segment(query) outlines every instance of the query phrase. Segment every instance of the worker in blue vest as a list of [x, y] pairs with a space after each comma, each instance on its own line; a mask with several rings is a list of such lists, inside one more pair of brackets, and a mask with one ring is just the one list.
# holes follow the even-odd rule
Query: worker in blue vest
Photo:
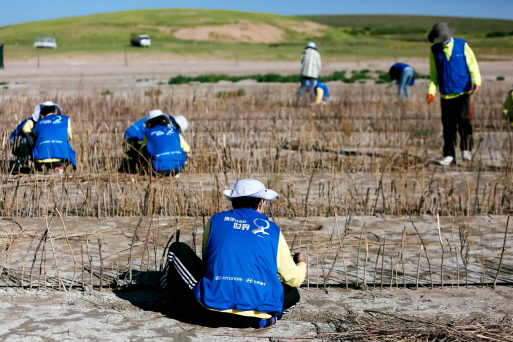
[[[298, 288], [305, 279], [306, 269], [306, 255], [297, 251], [291, 256], [287, 243], [279, 227], [263, 214], [266, 201], [274, 199], [279, 195], [272, 190], [268, 189], [260, 182], [251, 178], [237, 181], [232, 190], [227, 190], [223, 192], [232, 205], [232, 210], [220, 212], [212, 216], [204, 229], [201, 260], [187, 244], [175, 242], [170, 246], [164, 273], [161, 279], [161, 287], [174, 299], [178, 308], [189, 308], [192, 317], [205, 318], [197, 323], [212, 326], [255, 327], [272, 325], [296, 305], [300, 298]], [[282, 284], [278, 277], [278, 273], [283, 278]]]
[[61, 174], [64, 172], [64, 167], [66, 163], [71, 163], [76, 169], [76, 155], [70, 144], [72, 137], [72, 132], [70, 120], [67, 116], [62, 115], [62, 113], [55, 104], [48, 103], [40, 108], [40, 118], [34, 126], [32, 131], [36, 139], [32, 153], [35, 164], [36, 170], [53, 170], [54, 173]]
[[471, 160], [471, 152], [473, 143], [472, 132], [470, 95], [475, 93], [481, 84], [481, 76], [475, 55], [465, 40], [452, 37], [453, 31], [443, 22], [436, 23], [428, 36], [429, 41], [433, 43], [430, 54], [430, 81], [428, 89], [427, 102], [432, 103], [436, 94], [437, 85], [440, 89], [444, 145], [444, 159], [440, 161], [440, 165], [451, 165], [455, 160], [455, 151], [456, 133], [459, 132], [460, 138], [460, 146], [462, 154], [462, 161]]
[[407, 99], [409, 102], [410, 96], [409, 86], [414, 86], [415, 72], [413, 68], [407, 64], [403, 63], [396, 63], [389, 69], [389, 73], [391, 80], [396, 80], [398, 87], [398, 99], [401, 100], [403, 99], [403, 94], [406, 93]]
[[143, 139], [141, 146], [141, 151], [147, 159], [153, 170], [165, 176], [176, 175], [183, 171], [186, 161], [186, 154], [190, 152], [190, 148], [181, 135], [179, 125], [172, 125], [169, 116], [160, 110], [153, 110], [149, 112], [147, 120], [144, 124]]
[[26, 167], [30, 167], [32, 163], [32, 151], [34, 147], [35, 140], [35, 136], [32, 131], [40, 116], [41, 107], [50, 106], [54, 106], [56, 109], [58, 114], [62, 114], [61, 108], [51, 101], [45, 101], [47, 102], [40, 103], [36, 106], [32, 116], [22, 121], [11, 134], [9, 138], [9, 142], [12, 147], [12, 153], [17, 157], [14, 163], [15, 169]]

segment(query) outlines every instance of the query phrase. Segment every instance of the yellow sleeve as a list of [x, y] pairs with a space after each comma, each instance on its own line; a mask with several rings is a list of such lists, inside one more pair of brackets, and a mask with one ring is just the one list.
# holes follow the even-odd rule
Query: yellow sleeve
[[304, 280], [306, 275], [306, 263], [301, 262], [296, 265], [291, 257], [288, 245], [282, 233], [280, 232], [279, 242], [278, 246], [277, 263], [278, 273], [283, 277], [284, 283], [292, 287], [299, 287]]
[[72, 134], [71, 121], [72, 120], [68, 119], [68, 140], [71, 141], [72, 139]]
[[202, 260], [205, 260], [206, 245], [207, 245], [208, 240], [210, 232], [210, 229], [211, 219], [209, 219], [205, 227], [204, 226], [204, 230], [202, 242]]
[[180, 142], [182, 150], [187, 154], [190, 153], [190, 147], [186, 141], [185, 140], [181, 133], [180, 132], [179, 138], [180, 136]]
[[31, 133], [34, 127], [34, 121], [30, 119], [26, 121], [22, 128], [21, 132], [26, 134]]
[[503, 106], [503, 110], [502, 112], [504, 116], [504, 118], [507, 118], [508, 113], [511, 113], [513, 110], [513, 90], [511, 91], [510, 91], [505, 102]]
[[324, 90], [322, 88], [318, 87], [317, 89], [316, 87], [316, 98], [314, 103], [316, 104], [320, 104], [322, 99], [324, 95]]
[[435, 96], [437, 91], [438, 81], [438, 73], [433, 53], [431, 50], [430, 52], [429, 60], [430, 64], [430, 80], [428, 88], [428, 94]]
[[481, 78], [479, 67], [475, 56], [472, 50], [467, 43], [465, 43], [464, 50], [465, 55], [467, 63], [472, 80], [473, 85], [481, 86], [482, 81]]

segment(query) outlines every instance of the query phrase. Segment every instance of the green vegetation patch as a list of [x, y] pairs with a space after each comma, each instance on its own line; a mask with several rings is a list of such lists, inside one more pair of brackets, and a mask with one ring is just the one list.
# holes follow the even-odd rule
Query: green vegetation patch
[[221, 91], [216, 94], [216, 97], [219, 98], [227, 99], [228, 98], [232, 98], [241, 97], [246, 95], [246, 91], [243, 89], [239, 89], [236, 91]]

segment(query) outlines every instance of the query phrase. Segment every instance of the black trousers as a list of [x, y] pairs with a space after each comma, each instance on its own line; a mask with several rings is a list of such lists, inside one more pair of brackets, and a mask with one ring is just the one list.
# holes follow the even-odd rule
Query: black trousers
[[470, 94], [465, 94], [452, 99], [441, 99], [442, 117], [444, 144], [444, 157], [450, 156], [455, 158], [456, 133], [459, 132], [460, 138], [460, 149], [463, 151], [471, 151], [473, 143], [472, 132]]
[[[161, 287], [168, 293], [173, 300], [173, 305], [178, 305], [189, 319], [193, 319], [192, 323], [213, 327], [226, 326], [241, 328], [250, 327], [258, 328], [260, 319], [252, 317], [247, 317], [235, 314], [213, 311], [206, 308], [198, 302], [192, 290], [205, 273], [206, 268], [204, 263], [187, 244], [179, 242], [174, 242], [169, 248], [167, 260], [164, 272], [160, 282]], [[299, 302], [300, 298], [298, 290], [283, 283], [284, 293], [284, 303], [283, 307], [284, 313], [289, 312]]]

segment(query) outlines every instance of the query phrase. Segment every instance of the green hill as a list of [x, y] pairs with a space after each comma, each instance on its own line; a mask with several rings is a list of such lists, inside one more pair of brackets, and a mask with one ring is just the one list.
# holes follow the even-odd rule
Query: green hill
[[[513, 21], [485, 19], [417, 16], [352, 15], [308, 16], [285, 16], [263, 13], [215, 10], [177, 9], [151, 9], [108, 13], [19, 24], [0, 27], [0, 41], [5, 43], [5, 54], [7, 59], [28, 59], [35, 56], [34, 37], [40, 35], [51, 36], [57, 39], [58, 49], [40, 51], [45, 56], [71, 56], [89, 54], [119, 54], [126, 50], [134, 54], [173, 54], [184, 58], [260, 60], [296, 60], [305, 43], [311, 40], [316, 41], [325, 61], [352, 59], [355, 54], [368, 58], [391, 57], [400, 54], [408, 57], [425, 56], [427, 47], [426, 35], [433, 23], [442, 19], [457, 29], [457, 35], [470, 40], [478, 57], [493, 59], [513, 54]], [[150, 35], [153, 45], [149, 48], [130, 47], [129, 40], [132, 33]]]

